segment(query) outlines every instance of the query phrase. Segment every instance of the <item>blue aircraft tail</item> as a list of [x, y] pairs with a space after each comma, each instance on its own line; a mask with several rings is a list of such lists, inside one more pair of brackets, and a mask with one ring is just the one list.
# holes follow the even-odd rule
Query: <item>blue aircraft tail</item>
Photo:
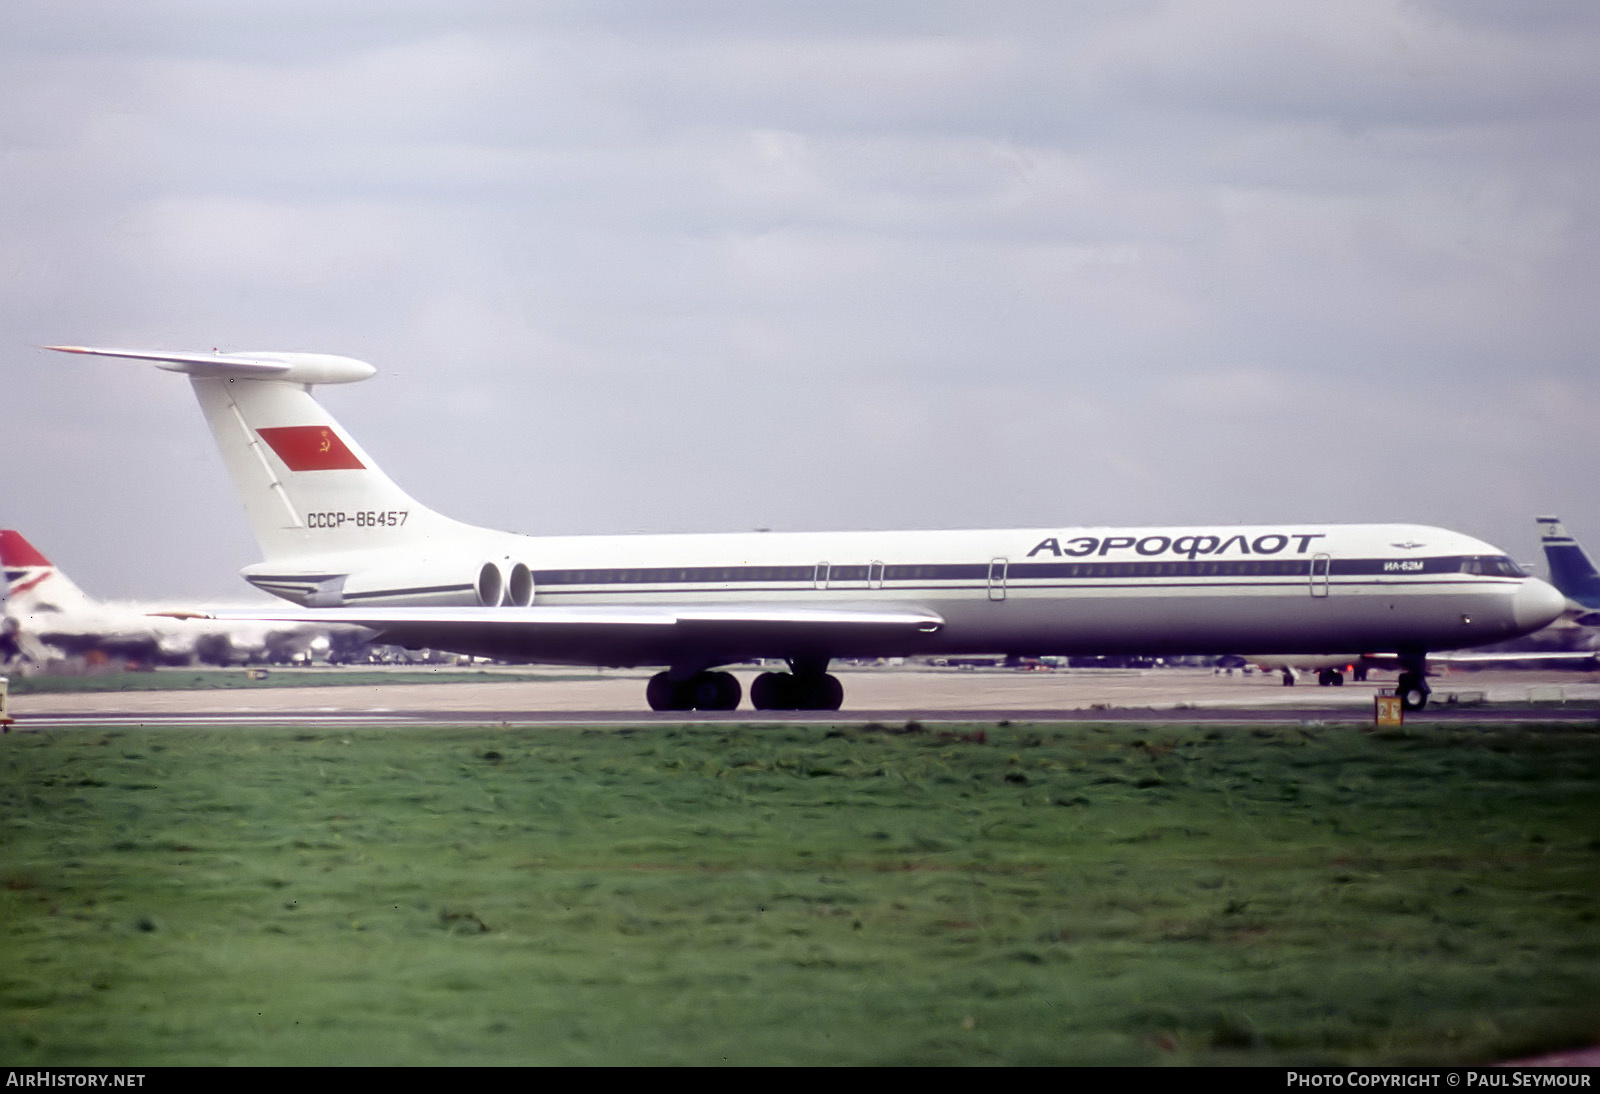
[[1542, 532], [1541, 541], [1549, 566], [1551, 583], [1570, 600], [1591, 609], [1600, 609], [1600, 573], [1581, 545], [1565, 531], [1557, 517], [1550, 516], [1536, 518]]

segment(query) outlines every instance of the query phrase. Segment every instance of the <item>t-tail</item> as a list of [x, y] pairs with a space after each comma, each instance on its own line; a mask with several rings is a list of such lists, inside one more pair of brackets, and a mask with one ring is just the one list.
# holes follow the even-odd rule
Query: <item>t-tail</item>
[[1557, 516], [1536, 517], [1541, 530], [1541, 541], [1549, 567], [1551, 584], [1571, 601], [1588, 608], [1600, 624], [1600, 598], [1600, 574], [1585, 550], [1562, 526]]
[[284, 352], [190, 353], [56, 346], [55, 350], [154, 362], [163, 369], [187, 374], [244, 507], [264, 560], [242, 572], [257, 588], [303, 605], [332, 607], [353, 604], [463, 605], [526, 602], [531, 583], [525, 568], [486, 559], [505, 535], [454, 521], [422, 505], [393, 482], [339, 423], [311, 396], [312, 385], [355, 382], [369, 378], [377, 371], [368, 363], [335, 355]]

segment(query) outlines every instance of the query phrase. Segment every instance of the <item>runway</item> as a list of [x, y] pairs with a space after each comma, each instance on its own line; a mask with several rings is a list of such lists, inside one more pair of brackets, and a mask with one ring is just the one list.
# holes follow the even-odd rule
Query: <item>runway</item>
[[[1214, 675], [1208, 670], [1156, 669], [1032, 672], [997, 670], [847, 670], [840, 673], [846, 689], [846, 708], [837, 712], [653, 712], [643, 708], [644, 673], [614, 672], [580, 680], [459, 682], [448, 683], [44, 694], [13, 696], [10, 711], [20, 730], [77, 725], [478, 725], [487, 724], [570, 726], [676, 724], [718, 722], [896, 723], [912, 719], [937, 722], [1184, 721], [1266, 723], [1321, 722], [1370, 723], [1378, 689], [1393, 685], [1387, 674], [1332, 689], [1307, 682], [1284, 688], [1276, 675]], [[1406, 715], [1409, 722], [1544, 720], [1600, 720], [1600, 673], [1499, 671], [1433, 677], [1434, 697], [1427, 710]], [[757, 670], [737, 672], [746, 686]]]

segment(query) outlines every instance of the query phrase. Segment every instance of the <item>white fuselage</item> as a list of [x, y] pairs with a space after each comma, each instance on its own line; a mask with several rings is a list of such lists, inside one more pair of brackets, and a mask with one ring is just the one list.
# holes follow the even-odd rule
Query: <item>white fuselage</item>
[[[446, 607], [483, 605], [478, 578], [486, 565], [507, 574], [521, 562], [533, 579], [531, 604], [537, 608], [754, 605], [924, 610], [944, 622], [930, 633], [881, 635], [857, 626], [797, 639], [790, 633], [765, 637], [754, 624], [736, 642], [723, 635], [707, 641], [702, 657], [885, 656], [963, 653], [1305, 653], [1330, 651], [1457, 648], [1501, 640], [1527, 630], [1529, 581], [1488, 544], [1450, 531], [1411, 525], [1295, 525], [1278, 526], [1114, 529], [1109, 528], [579, 537], [529, 537], [458, 526], [422, 551], [370, 549], [295, 560], [293, 568], [263, 562], [244, 571], [252, 583], [303, 604]], [[601, 664], [668, 664], [683, 656], [683, 635], [646, 635], [619, 644], [614, 633], [592, 643], [577, 632], [546, 635], [486, 630], [468, 653], [542, 661]], [[427, 630], [421, 619], [406, 634]]]

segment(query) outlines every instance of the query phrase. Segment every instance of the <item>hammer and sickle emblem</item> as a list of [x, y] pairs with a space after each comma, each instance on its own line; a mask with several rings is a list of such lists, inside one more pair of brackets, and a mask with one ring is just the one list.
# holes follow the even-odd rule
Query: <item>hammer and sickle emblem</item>
[[322, 439], [319, 451], [325, 454], [331, 452], [331, 439], [328, 430], [324, 429], [321, 432]]

